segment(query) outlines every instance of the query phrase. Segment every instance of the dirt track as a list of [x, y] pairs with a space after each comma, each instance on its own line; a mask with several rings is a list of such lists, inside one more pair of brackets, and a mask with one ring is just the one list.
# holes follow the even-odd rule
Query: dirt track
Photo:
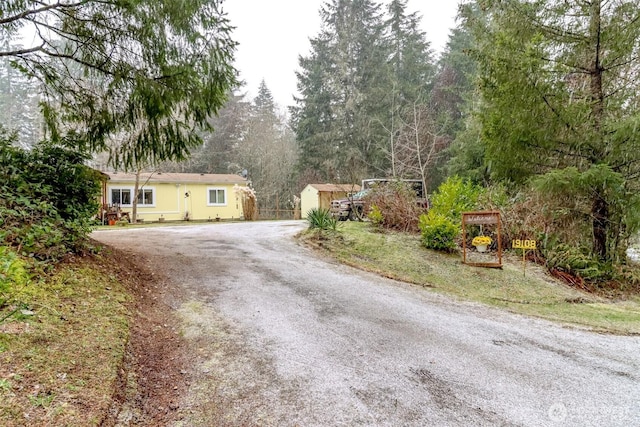
[[[96, 239], [126, 251], [156, 273], [157, 296], [166, 308], [166, 331], [177, 330], [184, 338], [165, 368], [182, 370], [164, 375], [176, 379], [177, 400], [162, 409], [172, 425], [183, 426], [291, 426], [336, 425], [417, 426], [432, 425], [621, 426], [640, 425], [640, 337], [616, 337], [560, 327], [547, 322], [512, 315], [476, 305], [451, 301], [421, 288], [384, 279], [325, 260], [295, 242], [292, 236], [305, 225], [303, 221], [220, 224], [140, 229], [118, 229], [93, 233]], [[135, 418], [120, 417], [122, 424], [134, 424]]]

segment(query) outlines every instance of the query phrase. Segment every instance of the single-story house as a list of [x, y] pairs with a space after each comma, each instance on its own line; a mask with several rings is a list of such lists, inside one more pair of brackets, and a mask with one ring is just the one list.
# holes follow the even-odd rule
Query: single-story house
[[[139, 179], [139, 187], [137, 207], [137, 219], [151, 221], [239, 219], [243, 218], [242, 202], [239, 197], [234, 191], [234, 186], [247, 186], [247, 179], [241, 176], [232, 174], [163, 173], [159, 172], [141, 172]], [[103, 202], [112, 207], [117, 206], [124, 212], [131, 213], [136, 175], [129, 173], [114, 173], [106, 172], [108, 179], [104, 186]]]
[[331, 205], [331, 201], [346, 198], [359, 191], [360, 191], [360, 185], [354, 184], [308, 184], [303, 190], [301, 194], [301, 213], [304, 218], [311, 209], [330, 209]]

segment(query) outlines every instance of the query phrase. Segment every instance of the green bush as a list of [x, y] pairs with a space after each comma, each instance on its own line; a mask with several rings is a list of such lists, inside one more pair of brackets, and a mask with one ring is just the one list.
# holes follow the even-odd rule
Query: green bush
[[478, 199], [483, 190], [469, 181], [454, 175], [442, 183], [432, 195], [429, 212], [425, 215], [420, 215], [419, 226], [421, 232], [423, 245], [428, 248], [437, 250], [450, 252], [456, 249], [456, 240], [461, 232], [461, 221], [463, 212], [476, 210]]
[[476, 210], [478, 199], [483, 190], [478, 186], [457, 176], [447, 178], [438, 188], [431, 197], [430, 210], [440, 215], [445, 216], [455, 222], [460, 222], [462, 217], [462, 212]]
[[333, 231], [337, 230], [338, 222], [336, 218], [332, 216], [330, 211], [328, 209], [314, 208], [307, 213], [307, 220], [309, 224], [309, 229], [316, 230], [329, 231]]
[[372, 205], [370, 211], [367, 216], [371, 222], [372, 225], [376, 227], [380, 227], [383, 225], [384, 221], [384, 217], [380, 209], [377, 205]]
[[0, 126], [0, 212], [0, 238], [4, 244], [13, 248], [21, 255], [44, 261], [58, 260], [66, 254], [72, 252], [84, 252], [88, 246], [88, 237], [99, 207], [100, 186], [99, 173], [83, 164], [87, 157], [73, 150], [45, 143], [40, 144], [28, 151], [15, 146], [15, 134], [9, 134]]
[[426, 214], [421, 215], [419, 219], [419, 227], [421, 231], [422, 243], [426, 248], [442, 251], [451, 252], [456, 249], [456, 239], [460, 233], [460, 226], [447, 217], [434, 211], [431, 211]]

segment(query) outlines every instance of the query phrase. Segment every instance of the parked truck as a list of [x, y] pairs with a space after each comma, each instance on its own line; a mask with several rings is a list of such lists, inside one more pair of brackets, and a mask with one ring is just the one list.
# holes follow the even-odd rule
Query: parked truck
[[403, 179], [383, 179], [377, 178], [375, 179], [366, 179], [362, 181], [361, 190], [350, 197], [342, 199], [333, 200], [331, 203], [331, 212], [333, 216], [339, 220], [344, 221], [348, 219], [353, 221], [357, 220], [361, 220], [367, 215], [367, 202], [366, 197], [374, 187], [394, 182], [403, 182], [408, 184], [415, 191], [418, 202], [426, 206], [427, 200], [423, 184], [421, 180]]

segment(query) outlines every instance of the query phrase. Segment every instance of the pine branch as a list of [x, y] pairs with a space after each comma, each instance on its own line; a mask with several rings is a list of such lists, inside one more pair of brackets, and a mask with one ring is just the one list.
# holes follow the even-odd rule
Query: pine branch
[[[9, 24], [17, 22], [30, 16], [39, 14], [54, 10], [63, 9], [70, 9], [79, 7], [84, 5], [88, 3], [96, 2], [96, 0], [83, 0], [73, 3], [64, 3], [60, 1], [51, 4], [47, 4], [43, 2], [34, 2], [42, 5], [42, 7], [36, 9], [26, 10], [23, 12], [16, 15], [8, 16], [4, 18], [0, 18], [0, 26]], [[104, 3], [108, 4], [108, 2], [99, 2]]]
[[0, 51], [0, 57], [15, 56], [21, 56], [37, 52], [42, 51], [46, 43], [43, 42], [41, 45], [26, 49], [17, 49], [9, 51]]

